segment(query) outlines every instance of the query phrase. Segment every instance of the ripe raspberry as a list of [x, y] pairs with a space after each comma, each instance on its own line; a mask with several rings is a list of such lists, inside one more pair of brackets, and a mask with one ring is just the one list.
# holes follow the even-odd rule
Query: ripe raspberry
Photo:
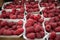
[[50, 24], [53, 29], [57, 27], [57, 23], [52, 23]]
[[34, 30], [33, 26], [26, 28], [26, 33], [30, 33], [35, 31]]
[[40, 33], [36, 33], [36, 38], [41, 38], [41, 37]]
[[56, 22], [58, 23], [56, 24], [60, 26], [60, 22]]
[[35, 38], [35, 33], [29, 33], [26, 35], [28, 37], [26, 38], [33, 39]]
[[7, 25], [7, 21], [2, 21], [0, 24], [0, 26], [6, 26]]
[[17, 25], [18, 24], [19, 25], [23, 25], [23, 21], [22, 20], [18, 21]]
[[45, 19], [39, 19], [39, 21], [41, 24], [44, 20]]
[[15, 25], [13, 25], [12, 28], [14, 30], [18, 27]]
[[51, 30], [51, 26], [50, 25], [46, 25], [46, 31], [50, 32]]
[[16, 19], [16, 15], [10, 15], [10, 19]]
[[21, 25], [17, 25], [17, 29], [20, 28], [22, 28], [22, 25], [20, 26]]
[[51, 39], [55, 39], [56, 35], [56, 33], [55, 32], [51, 32], [50, 37]]
[[21, 34], [22, 32], [23, 34], [24, 29], [22, 28], [20, 28], [16, 30], [15, 33], [17, 35]]
[[40, 26], [38, 25], [36, 26], [35, 27], [35, 32], [40, 32]]
[[45, 15], [43, 16], [47, 18], [48, 17], [47, 13], [42, 14]]
[[55, 29], [56, 32], [60, 32], [60, 26], [56, 28]]
[[42, 38], [43, 38], [45, 34], [42, 30], [40, 33], [41, 37]]

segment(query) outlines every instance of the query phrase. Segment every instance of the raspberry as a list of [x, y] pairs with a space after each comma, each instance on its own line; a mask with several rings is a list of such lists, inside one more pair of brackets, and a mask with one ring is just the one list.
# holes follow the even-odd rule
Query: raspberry
[[51, 39], [55, 39], [56, 35], [56, 33], [55, 32], [51, 32], [50, 37]]
[[6, 21], [2, 21], [0, 24], [2, 26], [6, 26], [7, 24], [7, 22]]
[[21, 19], [19, 22], [18, 20], [18, 25], [23, 25], [23, 21]]
[[33, 39], [35, 38], [35, 33], [29, 33], [26, 35], [28, 37], [26, 38]]
[[51, 23], [51, 26], [53, 29], [57, 27], [57, 23]]
[[47, 18], [48, 16], [46, 13], [42, 14], [45, 15], [43, 16]]
[[17, 25], [17, 29], [20, 28], [22, 28], [22, 25], [20, 26], [21, 25]]
[[31, 5], [34, 5], [35, 3], [36, 2], [31, 2]]
[[10, 15], [10, 19], [16, 19], [16, 15]]
[[60, 32], [60, 26], [56, 28], [55, 29], [56, 32]]
[[22, 34], [24, 30], [22, 29], [24, 28], [20, 28], [16, 30], [15, 33], [17, 35], [21, 34], [21, 32]]
[[56, 24], [60, 26], [60, 22], [56, 22], [58, 23]]
[[40, 26], [38, 25], [36, 26], [35, 27], [35, 32], [39, 32], [40, 30]]
[[41, 37], [40, 33], [36, 33], [36, 38], [41, 38]]
[[32, 26], [27, 28], [26, 29], [26, 33], [29, 33], [34, 32], [34, 28]]
[[51, 26], [50, 25], [46, 25], [46, 31], [50, 32], [51, 30]]
[[42, 38], [43, 38], [45, 34], [42, 30], [40, 33], [41, 37]]
[[16, 25], [13, 25], [12, 28], [13, 29], [15, 30], [17, 27]]
[[43, 19], [39, 19], [39, 21], [41, 24], [44, 20]]

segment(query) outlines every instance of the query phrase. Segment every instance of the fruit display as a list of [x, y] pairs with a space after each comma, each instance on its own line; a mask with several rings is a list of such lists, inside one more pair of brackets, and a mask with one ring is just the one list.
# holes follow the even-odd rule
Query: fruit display
[[0, 20], [0, 35], [10, 36], [13, 35], [20, 35], [24, 32], [23, 25], [23, 21], [21, 20], [17, 21], [19, 22], [8, 21], [4, 20]]
[[[27, 15], [26, 18], [27, 19], [25, 25], [26, 32], [25, 35], [27, 38], [32, 39], [38, 38], [39, 39], [44, 37], [45, 35], [45, 34], [42, 24], [44, 20], [42, 19], [40, 14], [35, 15], [30, 13], [30, 14]], [[30, 16], [29, 17], [29, 15], [30, 15]]]
[[39, 6], [37, 1], [35, 2], [26, 2], [26, 10], [28, 13], [31, 12], [36, 12], [40, 11]]
[[49, 40], [60, 40], [60, 34], [53, 32], [52, 31], [49, 37]]
[[45, 23], [45, 28], [47, 32], [53, 32], [51, 31], [60, 32], [60, 17], [59, 16], [55, 16], [57, 17], [54, 17], [49, 20], [45, 21], [44, 25]]
[[[6, 37], [10, 36], [8, 37], [16, 37], [16, 39], [18, 35], [20, 38], [23, 34], [23, 38], [26, 40], [46, 40], [44, 39], [51, 40], [60, 40], [60, 34], [59, 36], [60, 33], [58, 34], [56, 33], [60, 32], [60, 10], [60, 6], [57, 5], [60, 5], [60, 2], [59, 4], [58, 0], [14, 0], [11, 2], [7, 2], [3, 4], [2, 9], [0, 12], [0, 37], [4, 36], [3, 37], [5, 36]], [[18, 20], [20, 21], [17, 21]]]
[[43, 11], [43, 15], [45, 18], [49, 18], [53, 17], [58, 16], [60, 15], [60, 8], [48, 7], [50, 8], [45, 8]]
[[0, 19], [23, 19], [24, 17], [24, 9], [22, 7], [20, 10], [12, 9], [12, 11], [10, 12], [6, 12], [6, 10], [2, 10], [1, 14], [0, 15]]

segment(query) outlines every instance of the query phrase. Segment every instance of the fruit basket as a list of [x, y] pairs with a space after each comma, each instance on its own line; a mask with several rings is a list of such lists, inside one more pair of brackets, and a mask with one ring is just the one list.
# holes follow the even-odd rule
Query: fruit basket
[[60, 32], [60, 17], [53, 17], [49, 19], [44, 19], [45, 21], [44, 20], [44, 25], [46, 32], [46, 33], [50, 33], [54, 31], [55, 32]]
[[[9, 19], [11, 20], [7, 19], [0, 19], [0, 37], [13, 38], [21, 37], [23, 35], [24, 31], [23, 27], [24, 25], [24, 20], [20, 19], [20, 20], [15, 19], [17, 20]], [[2, 28], [2, 26], [3, 26], [3, 27]]]
[[51, 33], [50, 33], [46, 36], [47, 40], [60, 40], [60, 33], [57, 33], [53, 32]]
[[[26, 15], [26, 19], [25, 19], [25, 25], [24, 25], [25, 27], [24, 27], [24, 34], [23, 37], [24, 37], [24, 39], [26, 39], [26, 40], [45, 40], [45, 35], [46, 35], [45, 30], [43, 26], [43, 19], [42, 16], [40, 14], [32, 14], [31, 17], [29, 17], [30, 14]], [[37, 19], [39, 20], [40, 19], [40, 23], [39, 22], [36, 22]], [[33, 17], [36, 19], [34, 20]], [[37, 23], [34, 23], [34, 21]], [[40, 35], [39, 33], [41, 33]], [[40, 25], [42, 25], [40, 26]], [[33, 15], [34, 15], [34, 16]], [[35, 17], [36, 17], [36, 18]], [[34, 23], [34, 24], [33, 24]], [[41, 23], [41, 24], [40, 24]], [[33, 24], [33, 25], [32, 24]], [[32, 25], [32, 26], [31, 26]], [[40, 31], [39, 31], [40, 30]], [[36, 34], [36, 35], [35, 35]], [[33, 35], [33, 36], [32, 36]]]

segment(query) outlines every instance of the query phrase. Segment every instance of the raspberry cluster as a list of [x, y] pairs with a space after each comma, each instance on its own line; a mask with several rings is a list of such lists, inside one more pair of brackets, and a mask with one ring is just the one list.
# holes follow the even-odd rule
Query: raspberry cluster
[[43, 26], [42, 28], [42, 24], [44, 20], [42, 19], [41, 18], [40, 14], [36, 15], [32, 14], [29, 14], [25, 17], [27, 17], [27, 21], [25, 25], [26, 31], [26, 37], [30, 39], [39, 38], [43, 38], [45, 34], [44, 31]]
[[35, 12], [39, 11], [39, 9], [38, 2], [26, 2], [26, 11], [29, 12]]
[[50, 8], [45, 8], [43, 11], [43, 15], [45, 18], [49, 18], [53, 17], [58, 16], [60, 15], [60, 9], [58, 8], [54, 8], [48, 7]]
[[19, 35], [23, 33], [24, 29], [22, 28], [23, 24], [23, 22], [24, 21], [20, 20], [17, 22], [12, 22], [11, 20], [11, 22], [0, 20], [0, 35]]
[[20, 4], [16, 4], [15, 2], [11, 2], [13, 3], [10, 3], [6, 5], [4, 5], [4, 9], [9, 9], [18, 8], [21, 9], [19, 8], [24, 8], [24, 5], [23, 4], [18, 2]]
[[50, 19], [51, 20], [45, 21], [45, 23], [46, 31], [49, 32], [55, 31], [56, 32], [60, 32], [60, 16], [57, 16]]
[[0, 18], [7, 19], [23, 19], [24, 17], [24, 9], [22, 7], [20, 10], [12, 9], [12, 11], [11, 12], [7, 12], [4, 10], [3, 9], [0, 15]]

